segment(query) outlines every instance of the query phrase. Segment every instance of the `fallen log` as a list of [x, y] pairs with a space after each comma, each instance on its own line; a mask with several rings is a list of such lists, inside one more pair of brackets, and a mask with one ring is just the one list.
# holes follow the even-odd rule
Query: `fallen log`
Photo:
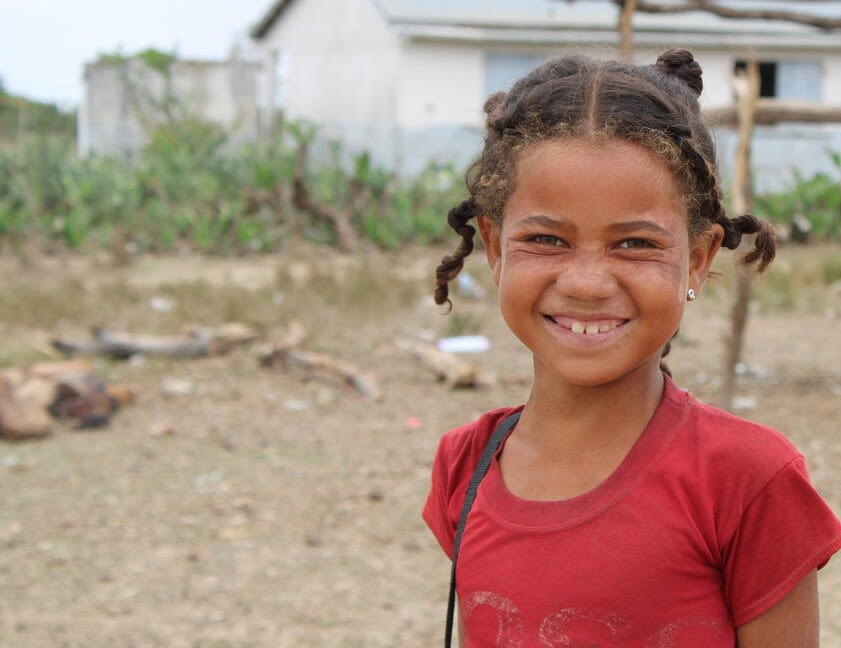
[[266, 347], [259, 351], [258, 360], [261, 367], [268, 367], [283, 364], [283, 353], [290, 349], [299, 347], [303, 342], [306, 337], [306, 329], [298, 322], [293, 320], [289, 325], [286, 333], [282, 339], [275, 345]]
[[409, 353], [425, 368], [435, 375], [438, 380], [445, 383], [449, 388], [473, 388], [487, 386], [493, 382], [493, 376], [484, 373], [477, 367], [459, 358], [453, 354], [441, 351], [429, 345], [408, 340], [400, 340], [397, 344], [400, 349]]
[[56, 339], [51, 342], [54, 348], [69, 356], [88, 355], [101, 355], [117, 359], [126, 359], [138, 355], [178, 358], [196, 358], [224, 354], [237, 345], [254, 340], [257, 336], [253, 330], [242, 324], [230, 323], [217, 328], [195, 328], [180, 336], [166, 336], [142, 335], [111, 331], [97, 327], [92, 328], [91, 334], [93, 339], [89, 342], [78, 342]]
[[370, 374], [362, 371], [353, 364], [333, 358], [325, 354], [305, 351], [294, 348], [289, 348], [279, 351], [279, 359], [286, 368], [297, 367], [313, 371], [322, 371], [338, 378], [364, 396], [374, 401], [382, 400], [382, 393], [374, 377]]
[[278, 366], [288, 369], [296, 367], [310, 371], [327, 373], [350, 386], [364, 396], [374, 401], [382, 399], [382, 393], [375, 378], [352, 364], [332, 357], [326, 354], [304, 351], [299, 348], [306, 336], [306, 330], [298, 321], [291, 321], [286, 333], [279, 343], [262, 350], [257, 358], [260, 366], [269, 368]]

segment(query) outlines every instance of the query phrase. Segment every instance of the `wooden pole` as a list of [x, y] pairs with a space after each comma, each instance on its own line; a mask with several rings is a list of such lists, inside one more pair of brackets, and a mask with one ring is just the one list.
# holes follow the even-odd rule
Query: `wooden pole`
[[[759, 68], [756, 60], [750, 60], [744, 72], [739, 73], [734, 83], [738, 104], [738, 143], [736, 152], [733, 195], [733, 206], [736, 216], [751, 212], [753, 207], [753, 188], [750, 170], [751, 160], [751, 143], [755, 121], [755, 114], [760, 85]], [[736, 366], [741, 359], [751, 293], [749, 273], [740, 268], [737, 272], [734, 283], [735, 296], [731, 312], [731, 327], [726, 342], [726, 352], [723, 376], [721, 405], [727, 409], [732, 409], [736, 377]], [[746, 237], [739, 249], [753, 244], [753, 237]]]
[[639, 0], [624, 0], [619, 18], [620, 53], [622, 58], [627, 61], [631, 61], [633, 57], [633, 16], [639, 4]]
[[[759, 98], [756, 103], [754, 121], [755, 125], [771, 125], [783, 122], [818, 123], [841, 123], [841, 105], [818, 104], [802, 101], [789, 101], [767, 98]], [[739, 122], [739, 110], [738, 105], [728, 105], [704, 109], [703, 113], [705, 121], [712, 127], [736, 127]]]

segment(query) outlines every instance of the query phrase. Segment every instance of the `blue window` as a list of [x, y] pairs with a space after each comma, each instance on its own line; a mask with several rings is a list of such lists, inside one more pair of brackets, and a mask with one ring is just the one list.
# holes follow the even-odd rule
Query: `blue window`
[[529, 72], [545, 60], [547, 56], [497, 52], [487, 52], [485, 56], [485, 96], [496, 92], [508, 90], [514, 82]]

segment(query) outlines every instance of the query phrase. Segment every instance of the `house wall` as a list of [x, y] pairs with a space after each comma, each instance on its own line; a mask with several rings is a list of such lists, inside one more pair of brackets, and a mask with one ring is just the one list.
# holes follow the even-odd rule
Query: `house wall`
[[282, 85], [284, 116], [293, 119], [304, 118], [322, 125], [321, 136], [328, 138], [339, 138], [351, 149], [381, 145], [392, 136], [396, 111], [396, 88], [399, 71], [399, 40], [371, 0], [299, 0], [291, 3], [270, 31], [259, 42], [268, 58], [276, 57], [275, 85]]
[[[83, 82], [82, 102], [79, 114], [78, 151], [83, 157], [93, 153], [101, 155], [116, 155], [139, 149], [146, 140], [147, 130], [164, 121], [165, 117], [160, 107], [167, 93], [164, 74], [150, 70], [137, 60], [125, 64], [98, 62], [86, 65]], [[259, 107], [257, 95], [258, 64], [240, 61], [211, 62], [177, 61], [171, 69], [171, 97], [175, 113], [194, 116], [219, 124], [229, 132], [231, 145], [254, 140], [257, 135]]]
[[465, 167], [477, 153], [481, 144], [483, 116], [482, 107], [484, 100], [483, 73], [484, 62], [482, 53], [475, 45], [460, 43], [404, 41], [400, 55], [401, 66], [397, 89], [397, 108], [395, 120], [395, 135], [390, 143], [392, 160], [395, 168], [404, 173], [413, 174], [419, 171], [431, 160]]
[[416, 42], [408, 41], [401, 48], [402, 65], [398, 88], [398, 99], [397, 122], [404, 128], [413, 129], [446, 124], [477, 126], [482, 122], [484, 94], [483, 78], [484, 68], [483, 52], [473, 44], [437, 42]]

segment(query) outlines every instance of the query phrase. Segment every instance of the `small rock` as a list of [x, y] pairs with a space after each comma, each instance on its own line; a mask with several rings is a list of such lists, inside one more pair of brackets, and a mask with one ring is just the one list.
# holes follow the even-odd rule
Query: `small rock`
[[408, 540], [402, 544], [404, 550], [411, 552], [417, 552], [421, 550], [421, 546], [417, 541], [413, 540]]
[[733, 399], [733, 409], [736, 411], [746, 411], [755, 409], [757, 405], [757, 398], [753, 396], [738, 396]]
[[324, 407], [334, 404], [338, 399], [338, 394], [336, 390], [326, 386], [318, 389], [315, 395], [315, 401], [317, 406]]
[[382, 491], [378, 489], [373, 489], [367, 493], [367, 499], [372, 502], [382, 502], [385, 498], [385, 497]]
[[3, 465], [12, 473], [22, 473], [30, 470], [33, 466], [33, 464], [20, 456], [16, 454], [9, 454], [3, 458]]
[[160, 422], [151, 426], [149, 430], [149, 435], [156, 437], [173, 436], [175, 433], [175, 428], [169, 423], [164, 422]]

